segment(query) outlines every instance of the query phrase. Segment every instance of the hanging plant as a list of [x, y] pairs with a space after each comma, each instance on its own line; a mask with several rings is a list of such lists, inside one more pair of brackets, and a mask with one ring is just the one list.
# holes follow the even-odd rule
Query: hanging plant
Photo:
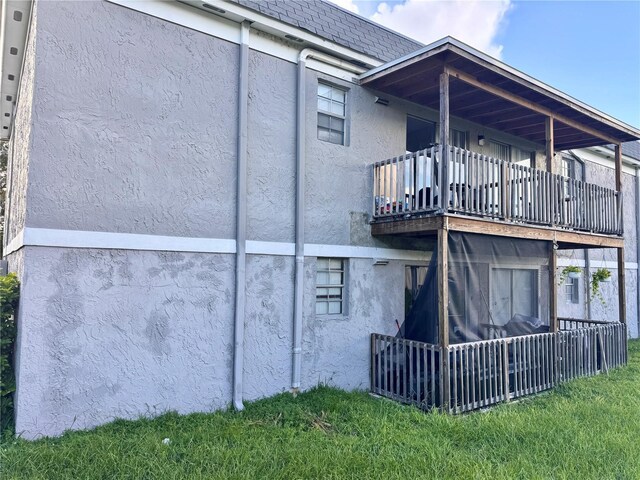
[[560, 275], [558, 284], [561, 285], [565, 283], [567, 277], [572, 278], [580, 278], [582, 270], [580, 267], [574, 265], [570, 265], [563, 268]]
[[603, 283], [610, 282], [611, 278], [611, 273], [609, 269], [603, 268], [599, 268], [592, 274], [590, 288], [591, 286], [591, 297], [592, 299], [597, 297], [604, 306], [606, 302], [600, 290], [600, 284]]

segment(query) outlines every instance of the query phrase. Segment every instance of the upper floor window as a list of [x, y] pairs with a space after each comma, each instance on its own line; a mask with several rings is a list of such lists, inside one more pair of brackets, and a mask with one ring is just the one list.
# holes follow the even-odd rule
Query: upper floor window
[[435, 143], [436, 127], [436, 123], [416, 117], [411, 116], [407, 116], [406, 131], [406, 152], [415, 152], [429, 147]]
[[489, 149], [489, 156], [499, 159], [506, 160], [510, 160], [511, 156], [511, 149], [510, 145], [493, 140], [490, 140], [488, 145]]
[[318, 124], [317, 128], [319, 141], [320, 140], [340, 145], [345, 145], [346, 103], [346, 91], [340, 88], [328, 84], [318, 83], [318, 90], [317, 102], [318, 110]]
[[467, 133], [468, 132], [454, 129], [450, 129], [450, 135], [449, 142], [452, 146], [461, 148], [467, 150], [468, 148], [468, 138]]
[[534, 152], [516, 147], [511, 145], [493, 140], [489, 140], [489, 156], [508, 161], [529, 167], [532, 167], [532, 160]]
[[561, 175], [565, 177], [570, 178], [581, 181], [584, 181], [585, 177], [584, 172], [584, 163], [576, 158], [570, 157], [563, 157], [561, 163]]

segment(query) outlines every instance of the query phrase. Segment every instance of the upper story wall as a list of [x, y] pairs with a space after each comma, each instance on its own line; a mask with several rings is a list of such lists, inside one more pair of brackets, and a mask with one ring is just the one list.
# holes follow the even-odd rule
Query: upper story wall
[[[30, 155], [27, 227], [233, 239], [235, 235], [237, 129], [239, 54], [238, 44], [106, 2], [39, 2], [36, 49], [27, 54], [38, 75], [22, 79], [34, 92]], [[404, 153], [406, 146], [406, 123], [408, 114], [437, 122], [438, 112], [392, 97], [388, 107], [374, 103], [376, 93], [314, 67], [306, 71], [306, 243], [414, 248], [404, 238], [375, 239], [370, 236], [369, 221], [372, 208], [372, 163]], [[248, 240], [294, 242], [295, 187], [296, 65], [292, 61], [251, 47], [249, 59], [248, 162]], [[344, 146], [323, 142], [317, 139], [317, 88], [319, 79], [347, 89], [348, 142]], [[467, 132], [471, 150], [488, 153], [488, 146], [478, 146], [478, 135], [537, 152], [537, 165], [542, 165], [542, 147], [454, 117], [450, 127]], [[296, 47], [272, 40], [275, 46], [297, 53]]]
[[235, 167], [238, 57], [238, 46], [182, 27], [105, 2], [38, 2], [39, 20], [37, 27], [36, 71], [30, 168], [29, 217], [28, 226], [32, 227], [229, 238], [233, 238], [235, 226], [224, 214], [235, 209]]

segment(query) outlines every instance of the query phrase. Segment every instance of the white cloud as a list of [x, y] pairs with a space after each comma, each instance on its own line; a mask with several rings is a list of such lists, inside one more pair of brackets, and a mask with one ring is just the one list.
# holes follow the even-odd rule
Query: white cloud
[[449, 1], [427, 0], [407, 0], [403, 3], [397, 3], [390, 6], [384, 2], [378, 5], [377, 12], [372, 15], [371, 19], [385, 26], [417, 40], [427, 44], [446, 36], [452, 36], [490, 55], [499, 58], [503, 47], [495, 42], [495, 38], [510, 7], [510, 0], [489, 1], [475, 0], [455, 0]]
[[352, 0], [329, 0], [333, 3], [345, 9], [354, 13], [359, 13], [359, 9], [357, 5], [354, 4]]

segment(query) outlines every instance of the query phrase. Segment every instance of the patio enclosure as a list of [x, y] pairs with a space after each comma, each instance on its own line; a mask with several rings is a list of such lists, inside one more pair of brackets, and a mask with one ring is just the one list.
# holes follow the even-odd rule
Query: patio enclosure
[[[580, 377], [594, 375], [627, 363], [627, 340], [626, 327], [623, 323], [581, 322], [572, 319], [572, 324], [582, 324], [579, 328], [556, 332], [455, 344], [445, 348], [433, 344], [378, 334], [371, 334], [371, 391], [376, 394], [425, 409], [438, 408], [451, 413], [459, 413], [485, 407], [550, 389], [563, 382]], [[446, 401], [444, 383], [451, 393]]]

